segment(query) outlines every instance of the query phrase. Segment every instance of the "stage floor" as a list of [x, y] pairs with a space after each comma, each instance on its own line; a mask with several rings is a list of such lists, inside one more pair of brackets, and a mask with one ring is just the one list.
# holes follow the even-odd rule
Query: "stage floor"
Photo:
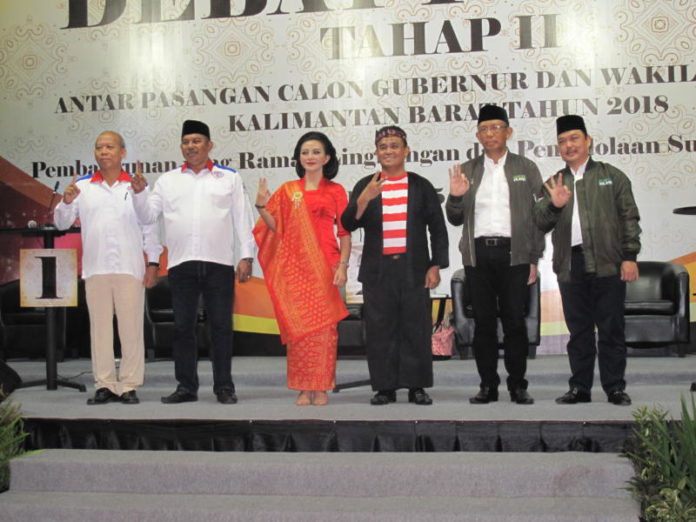
[[[58, 366], [59, 375], [87, 385], [87, 394], [66, 388], [48, 392], [44, 386], [16, 390], [12, 396], [27, 419], [99, 419], [157, 421], [169, 420], [250, 421], [488, 421], [631, 422], [634, 409], [640, 406], [658, 406], [676, 418], [680, 418], [680, 398], [689, 396], [690, 383], [696, 379], [696, 354], [685, 357], [629, 357], [627, 371], [627, 391], [633, 399], [632, 407], [620, 407], [608, 403], [596, 377], [592, 404], [556, 405], [554, 399], [566, 392], [569, 373], [567, 356], [561, 355], [544, 355], [528, 361], [529, 390], [536, 402], [527, 406], [511, 403], [503, 385], [499, 402], [486, 405], [471, 405], [467, 399], [477, 392], [478, 380], [473, 360], [454, 359], [435, 362], [435, 386], [429, 391], [435, 403], [430, 407], [408, 404], [406, 390], [399, 391], [397, 403], [378, 407], [368, 404], [373, 393], [368, 385], [330, 394], [330, 404], [323, 407], [300, 407], [293, 405], [296, 393], [285, 387], [285, 359], [281, 357], [236, 357], [233, 362], [233, 372], [239, 403], [235, 405], [218, 404], [212, 392], [212, 375], [210, 361], [202, 360], [199, 364], [200, 388], [198, 402], [175, 405], [162, 405], [159, 398], [175, 389], [173, 362], [169, 361], [147, 362], [145, 384], [138, 392], [141, 401], [139, 405], [110, 404], [98, 406], [86, 406], [86, 399], [94, 393], [90, 359], [67, 360]], [[338, 360], [337, 374], [339, 383], [368, 378], [366, 361], [358, 360]], [[14, 361], [8, 363], [26, 381], [45, 377], [45, 364], [41, 361]], [[505, 379], [503, 364], [500, 360], [501, 378]]]

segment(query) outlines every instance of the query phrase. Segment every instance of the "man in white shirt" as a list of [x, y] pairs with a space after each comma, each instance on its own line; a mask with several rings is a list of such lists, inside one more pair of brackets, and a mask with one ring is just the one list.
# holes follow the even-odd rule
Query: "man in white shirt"
[[[91, 352], [96, 394], [86, 402], [92, 405], [118, 401], [127, 404], [139, 403], [136, 390], [143, 383], [144, 369], [143, 310], [144, 304], [144, 287], [151, 287], [156, 283], [159, 258], [162, 251], [156, 224], [143, 226], [137, 219], [131, 193], [131, 177], [121, 169], [121, 162], [127, 153], [122, 136], [114, 132], [108, 131], [100, 134], [96, 140], [94, 154], [100, 170], [76, 181], [76, 175], [64, 191], [63, 200], [57, 206], [54, 213], [55, 224], [60, 229], [68, 229], [79, 217], [83, 249], [82, 270], [90, 319]], [[118, 374], [116, 370], [113, 349], [113, 317], [116, 312], [122, 356]], [[148, 263], [146, 268], [143, 252], [147, 255]]]
[[480, 109], [476, 135], [484, 150], [484, 154], [450, 170], [450, 192], [446, 205], [447, 219], [455, 226], [463, 225], [460, 245], [467, 283], [470, 287], [475, 326], [473, 349], [479, 375], [481, 380], [479, 392], [469, 400], [473, 404], [485, 404], [497, 400], [500, 378], [497, 372], [498, 352], [497, 318], [501, 319], [504, 336], [503, 346], [505, 366], [508, 373], [507, 386], [512, 401], [518, 404], [533, 404], [533, 400], [527, 391], [528, 383], [525, 378], [528, 339], [525, 321], [528, 287], [536, 281], [538, 259], [542, 256], [544, 248], [544, 235], [534, 224], [533, 211], [536, 195], [542, 187], [542, 178], [536, 165], [531, 161], [509, 151], [506, 142], [512, 135], [507, 113], [502, 107], [486, 105]]
[[199, 297], [203, 296], [211, 331], [211, 354], [214, 384], [213, 389], [218, 401], [224, 404], [233, 404], [237, 402], [231, 371], [232, 345], [232, 315], [234, 292], [234, 245], [236, 236], [240, 246], [240, 260], [237, 267], [237, 275], [241, 283], [247, 282], [251, 274], [255, 243], [252, 233], [254, 220], [250, 204], [241, 178], [235, 170], [214, 164], [208, 155], [213, 147], [208, 126], [200, 121], [188, 120], [183, 123], [181, 147], [185, 162], [182, 166], [165, 173], [157, 180], [152, 191], [145, 190], [146, 182], [142, 174], [136, 174], [133, 185], [135, 207], [139, 218], [151, 224], [162, 214], [168, 252], [168, 275], [172, 296], [176, 333], [173, 345], [177, 389], [170, 395], [162, 398], [162, 403], [169, 404], [196, 401], [199, 384], [197, 372], [197, 351], [195, 329]]

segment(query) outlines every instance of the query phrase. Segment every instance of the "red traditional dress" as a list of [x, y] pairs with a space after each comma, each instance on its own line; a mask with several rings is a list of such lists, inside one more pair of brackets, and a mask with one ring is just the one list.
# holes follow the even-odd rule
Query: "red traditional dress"
[[349, 315], [338, 289], [333, 283], [334, 270], [340, 259], [340, 253], [336, 238], [350, 234], [340, 224], [340, 217], [347, 204], [347, 196], [342, 186], [323, 177], [317, 190], [306, 191], [304, 179], [285, 183], [275, 192], [266, 205], [266, 210], [275, 218], [276, 230], [272, 232], [260, 218], [253, 231], [259, 250], [258, 256], [273, 305], [282, 340], [287, 347], [287, 369], [288, 389], [307, 391], [324, 391], [334, 388], [337, 344], [337, 322]]

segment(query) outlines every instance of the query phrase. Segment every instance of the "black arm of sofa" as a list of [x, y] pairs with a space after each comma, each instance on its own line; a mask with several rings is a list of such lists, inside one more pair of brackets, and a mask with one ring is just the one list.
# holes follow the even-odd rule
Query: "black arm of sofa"
[[688, 343], [690, 339], [690, 317], [689, 294], [689, 274], [687, 270], [683, 265], [672, 262], [666, 263], [666, 265], [663, 276], [666, 280], [662, 287], [666, 293], [665, 298], [670, 299], [675, 303], [677, 339], [677, 343]]

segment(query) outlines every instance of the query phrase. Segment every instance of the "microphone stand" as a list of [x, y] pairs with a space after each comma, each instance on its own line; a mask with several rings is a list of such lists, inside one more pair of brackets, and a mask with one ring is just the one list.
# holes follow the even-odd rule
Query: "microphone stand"
[[[76, 389], [82, 392], [86, 392], [85, 385], [58, 378], [57, 371], [56, 342], [56, 336], [60, 333], [60, 335], [65, 336], [65, 308], [61, 306], [60, 310], [63, 317], [63, 326], [62, 331], [58, 332], [56, 327], [57, 307], [45, 306], [46, 314], [46, 379], [25, 382], [20, 384], [17, 388], [25, 388], [45, 384], [48, 390], [56, 390], [59, 385]], [[55, 246], [55, 237], [66, 233], [57, 229], [50, 219], [53, 211], [52, 207], [58, 193], [59, 181], [57, 181], [54, 187], [45, 217], [46, 223], [36, 228], [37, 232], [41, 232], [45, 249], [53, 249]], [[61, 345], [65, 346], [64, 339]]]

